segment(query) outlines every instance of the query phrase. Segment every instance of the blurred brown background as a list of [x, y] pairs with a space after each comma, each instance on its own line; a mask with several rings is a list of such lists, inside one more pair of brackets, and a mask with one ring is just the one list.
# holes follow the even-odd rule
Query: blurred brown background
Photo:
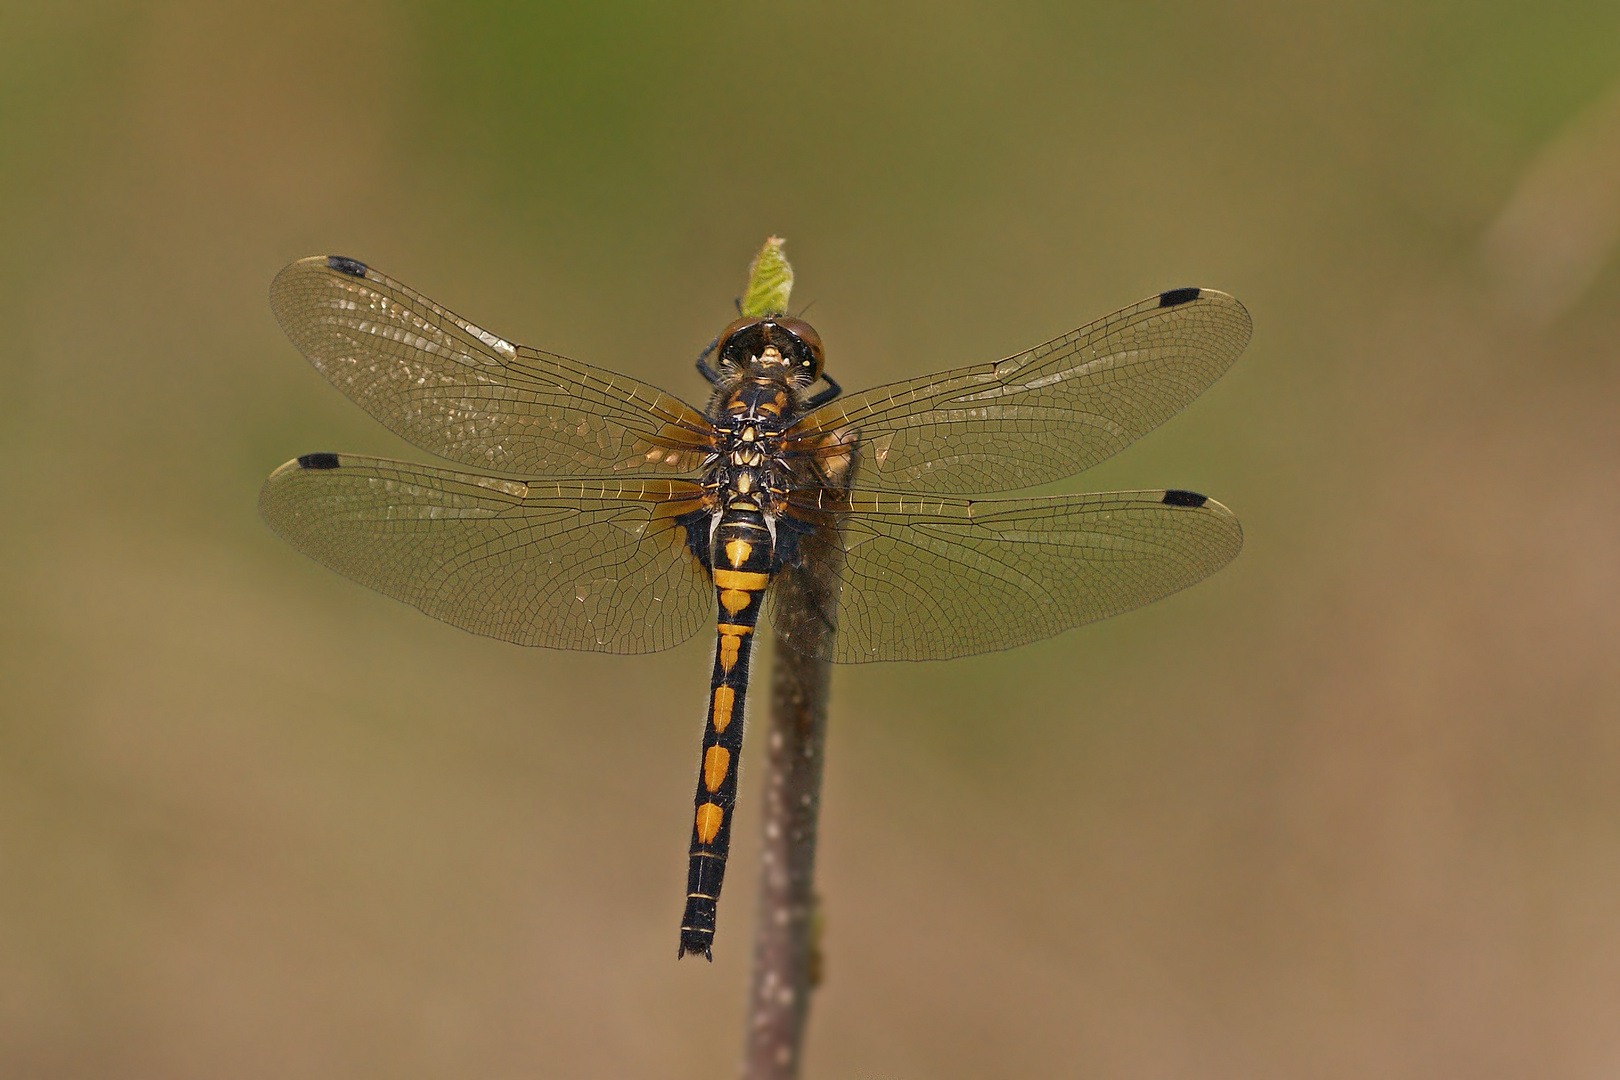
[[280, 335], [265, 300], [275, 270], [311, 252], [359, 256], [495, 331], [703, 397], [690, 360], [728, 318], [748, 260], [766, 234], [783, 234], [837, 375], [850, 388], [1011, 353], [1164, 287], [1210, 284], [1246, 301], [1257, 333], [1239, 366], [1181, 418], [1064, 490], [1179, 485], [1213, 493], [1243, 518], [1247, 550], [1215, 579], [1154, 607], [1008, 654], [837, 671], [821, 857], [828, 978], [814, 1005], [807, 1073], [827, 1077], [1597, 1077], [1620, 1071], [1620, 364], [1620, 8], [1609, 2], [1140, 3], [668, 4], [23, 2], [0, 11], [0, 1072], [12, 1077], [703, 1077], [732, 1075], [740, 1053], [754, 886], [751, 775], [713, 966], [674, 959], [709, 640], [640, 659], [527, 651], [461, 634], [327, 573], [281, 544], [256, 518], [257, 485], [281, 461], [314, 449], [414, 455], [325, 383]]

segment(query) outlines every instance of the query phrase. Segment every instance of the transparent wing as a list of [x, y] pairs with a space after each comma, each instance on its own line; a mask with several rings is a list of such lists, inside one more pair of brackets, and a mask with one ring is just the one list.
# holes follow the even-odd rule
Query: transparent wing
[[[816, 501], [808, 493], [794, 513], [821, 526], [813, 532], [841, 551], [835, 612], [807, 612], [767, 596], [772, 623], [790, 646], [840, 662], [943, 659], [1011, 648], [1150, 603], [1193, 584], [1227, 565], [1241, 549], [1242, 531], [1234, 515], [1223, 505], [1191, 492], [1162, 490], [1003, 500], [942, 499], [853, 492], [839, 505], [829, 492]], [[838, 626], [830, 644], [816, 647], [828, 619]]]
[[271, 307], [288, 337], [322, 374], [380, 422], [424, 450], [453, 461], [501, 473], [521, 475], [610, 476], [633, 469], [663, 473], [690, 472], [699, 466], [710, 445], [711, 426], [698, 411], [656, 388], [623, 375], [509, 342], [459, 317], [372, 268], [351, 259], [320, 256], [296, 261], [279, 272], [271, 287]]
[[1143, 301], [1006, 360], [889, 384], [833, 401], [800, 422], [791, 433], [807, 453], [825, 455], [856, 444], [856, 485], [912, 493], [962, 494], [1027, 488], [1066, 477], [1106, 459], [1181, 410], [1229, 368], [1250, 339], [1251, 323], [1246, 309], [1230, 295], [1207, 289], [1177, 289]]
[[280, 467], [262, 486], [259, 509], [273, 529], [299, 550], [338, 573], [457, 627], [518, 644], [614, 653], [650, 652], [674, 646], [714, 620], [714, 599], [708, 577], [687, 550], [678, 516], [698, 507], [702, 489], [680, 480], [518, 482], [352, 455], [310, 454]]

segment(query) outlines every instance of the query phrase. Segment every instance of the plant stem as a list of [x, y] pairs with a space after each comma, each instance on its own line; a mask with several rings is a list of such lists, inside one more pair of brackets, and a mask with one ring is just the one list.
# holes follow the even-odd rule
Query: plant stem
[[828, 710], [831, 663], [802, 654], [776, 640], [774, 651], [763, 813], [762, 863], [744, 1071], [744, 1080], [794, 1080], [798, 1075], [811, 992], [819, 980], [816, 901], [813, 879]]

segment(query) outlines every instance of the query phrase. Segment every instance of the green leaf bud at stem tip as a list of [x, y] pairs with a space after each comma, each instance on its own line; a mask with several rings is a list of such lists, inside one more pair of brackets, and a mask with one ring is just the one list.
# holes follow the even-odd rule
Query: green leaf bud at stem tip
[[794, 277], [792, 268], [781, 250], [785, 242], [782, 238], [772, 237], [766, 241], [750, 266], [748, 283], [742, 302], [742, 316], [750, 318], [760, 318], [786, 314]]

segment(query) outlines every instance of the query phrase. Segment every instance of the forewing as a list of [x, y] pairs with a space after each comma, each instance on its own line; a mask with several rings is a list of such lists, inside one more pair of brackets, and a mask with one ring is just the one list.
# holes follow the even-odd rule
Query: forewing
[[791, 442], [808, 454], [829, 455], [853, 445], [856, 449], [856, 485], [912, 493], [962, 494], [1032, 487], [1074, 474], [1116, 453], [1181, 410], [1231, 366], [1250, 338], [1251, 324], [1245, 308], [1232, 296], [1209, 289], [1178, 289], [1145, 300], [999, 363], [962, 368], [883, 386], [836, 400], [812, 414], [793, 429]]
[[[818, 535], [836, 536], [842, 562], [835, 591], [840, 600], [830, 612], [788, 611], [773, 592], [772, 622], [790, 646], [840, 662], [945, 659], [1011, 648], [1142, 606], [1198, 582], [1230, 562], [1242, 546], [1242, 531], [1233, 513], [1217, 502], [1189, 492], [1160, 490], [1021, 499], [976, 501], [854, 492], [840, 508], [825, 494], [819, 507], [806, 496], [798, 512], [809, 516], [838, 509], [835, 535], [825, 525]], [[838, 628], [829, 645], [816, 646], [816, 629], [830, 618]]]
[[293, 262], [279, 273], [271, 287], [271, 307], [288, 337], [324, 376], [383, 424], [421, 448], [449, 460], [500, 473], [535, 476], [612, 476], [632, 469], [669, 474], [696, 470], [709, 449], [711, 426], [695, 409], [649, 385], [617, 373], [509, 342], [457, 316], [405, 286], [354, 260], [321, 256]]
[[673, 647], [713, 620], [714, 601], [708, 578], [686, 548], [678, 516], [699, 507], [701, 488], [680, 480], [519, 482], [352, 455], [310, 454], [273, 472], [261, 490], [260, 510], [272, 528], [296, 548], [338, 573], [462, 629], [520, 644], [613, 653], [642, 653]]

